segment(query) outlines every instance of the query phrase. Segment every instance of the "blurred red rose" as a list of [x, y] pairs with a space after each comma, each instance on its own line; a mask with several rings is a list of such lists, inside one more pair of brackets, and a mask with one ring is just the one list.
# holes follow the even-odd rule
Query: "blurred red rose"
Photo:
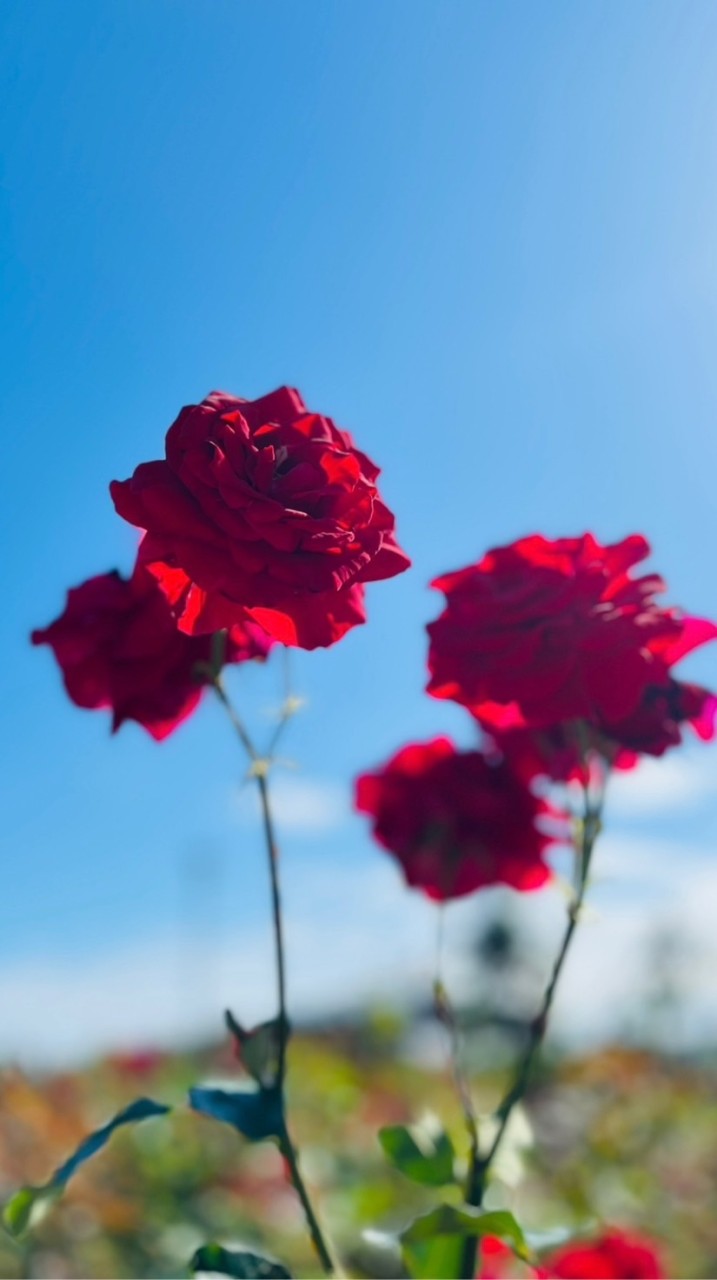
[[[128, 719], [139, 722], [157, 741], [166, 737], [194, 710], [202, 694], [202, 681], [195, 664], [211, 660], [212, 636], [190, 637], [179, 632], [167, 599], [154, 577], [140, 564], [128, 580], [115, 571], [94, 577], [68, 592], [66, 610], [46, 628], [32, 631], [32, 644], [49, 644], [61, 669], [67, 693], [75, 704], [84, 708], [111, 708], [113, 733]], [[228, 637], [225, 661], [234, 662], [265, 657], [274, 641], [257, 625], [250, 622], [232, 629]]]
[[154, 1075], [167, 1063], [167, 1054], [162, 1051], [150, 1049], [138, 1049], [130, 1052], [119, 1052], [108, 1055], [106, 1062], [119, 1075], [140, 1079]]
[[517, 1259], [512, 1249], [498, 1239], [487, 1235], [480, 1240], [479, 1257], [479, 1265], [475, 1280], [510, 1280], [514, 1277], [533, 1276], [542, 1277], [548, 1273], [536, 1269]]
[[651, 1242], [616, 1231], [610, 1231], [593, 1241], [568, 1245], [545, 1260], [546, 1275], [564, 1280], [660, 1280], [665, 1274], [658, 1255]]
[[683, 616], [678, 610], [659, 607], [654, 598], [665, 586], [655, 575], [634, 578], [629, 571], [650, 552], [646, 540], [637, 534], [611, 546], [603, 546], [589, 533], [580, 538], [551, 541], [537, 535], [491, 551], [477, 564], [436, 579], [432, 585], [446, 593], [445, 612], [428, 627], [430, 638], [428, 691], [436, 697], [453, 699], [466, 706], [488, 729], [544, 728], [579, 719], [607, 733], [637, 714], [648, 689], [668, 686], [670, 667], [693, 648], [717, 636], [717, 625]]
[[356, 779], [356, 809], [373, 817], [373, 833], [378, 842], [398, 858], [408, 885], [422, 889], [431, 899], [442, 900], [458, 897], [490, 884], [503, 883], [522, 890], [537, 889], [551, 874], [542, 857], [554, 839], [538, 829], [536, 819], [556, 816], [551, 808], [533, 795], [504, 762], [491, 763], [478, 751], [459, 752], [447, 738], [438, 738], [427, 743], [405, 746], [383, 768]]
[[583, 745], [574, 723], [570, 723], [546, 729], [509, 728], [504, 732], [491, 730], [484, 747], [489, 758], [505, 759], [525, 784], [530, 785], [536, 778], [546, 778], [556, 782], [580, 781], [587, 782], [590, 776], [590, 759], [583, 760]]
[[541, 1280], [662, 1280], [664, 1273], [659, 1257], [652, 1243], [639, 1238], [615, 1231], [609, 1231], [593, 1241], [569, 1244], [542, 1260], [540, 1266], [533, 1268], [518, 1261], [510, 1249], [498, 1239], [487, 1237], [481, 1241], [479, 1267], [476, 1280], [509, 1280], [517, 1275], [532, 1275]]
[[639, 706], [624, 722], [605, 727], [603, 752], [616, 768], [625, 769], [633, 767], [642, 755], [661, 756], [670, 748], [681, 744], [683, 727], [688, 724], [704, 742], [714, 738], [717, 699], [712, 692], [702, 687], [670, 678], [666, 685], [648, 687]]
[[[612, 751], [612, 763], [616, 768], [632, 768], [642, 754], [661, 756], [671, 747], [681, 744], [683, 726], [689, 725], [704, 742], [714, 737], [717, 698], [711, 691], [697, 685], [678, 681], [671, 673], [662, 684], [648, 686], [636, 708], [630, 716], [618, 723], [606, 723], [603, 727], [603, 735]], [[715, 638], [717, 628], [712, 622], [686, 616], [681, 619], [681, 633], [676, 639], [655, 641], [651, 647], [658, 655], [659, 661], [671, 669], [686, 654]]]
[[660, 757], [670, 748], [682, 744], [682, 729], [688, 724], [704, 742], [714, 738], [717, 709], [717, 697], [708, 690], [670, 677], [664, 686], [648, 686], [639, 705], [629, 717], [617, 724], [580, 726], [579, 722], [571, 722], [544, 729], [509, 728], [505, 730], [490, 728], [490, 741], [526, 783], [542, 776], [557, 782], [575, 780], [588, 781], [592, 758], [597, 755], [612, 767], [622, 770], [633, 768], [642, 756]]
[[395, 518], [380, 500], [376, 486], [379, 470], [331, 420], [308, 411], [297, 391], [284, 387], [252, 402], [221, 392], [213, 392], [200, 404], [184, 408], [166, 435], [166, 460], [140, 464], [129, 481], [111, 483], [111, 491], [118, 513], [147, 532], [140, 554], [146, 563], [158, 562], [183, 572], [186, 586], [179, 602], [179, 627], [191, 635], [217, 631], [250, 616], [281, 643], [307, 648], [332, 644], [352, 627], [365, 621], [362, 584], [400, 574], [411, 563], [395, 542]]

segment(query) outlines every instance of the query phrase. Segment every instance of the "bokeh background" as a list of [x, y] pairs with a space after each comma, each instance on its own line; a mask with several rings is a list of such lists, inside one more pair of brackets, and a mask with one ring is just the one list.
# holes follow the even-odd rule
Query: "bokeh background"
[[[248, 0], [5, 0], [0, 11], [2, 331], [0, 514], [5, 565], [1, 630], [4, 878], [0, 915], [0, 1060], [51, 1084], [103, 1055], [193, 1046], [220, 1034], [219, 1011], [228, 1002], [248, 1020], [274, 1011], [266, 884], [257, 825], [231, 730], [211, 703], [160, 747], [132, 724], [111, 740], [104, 713], [80, 713], [67, 702], [49, 652], [31, 650], [27, 634], [59, 613], [67, 586], [134, 560], [134, 532], [115, 516], [106, 485], [161, 452], [164, 432], [180, 407], [217, 387], [252, 398], [286, 381], [301, 388], [310, 406], [335, 417], [383, 467], [383, 489], [415, 566], [409, 574], [368, 590], [369, 622], [331, 651], [293, 655], [293, 687], [308, 703], [284, 738], [285, 767], [277, 775], [277, 813], [284, 842], [292, 1010], [313, 1028], [388, 1017], [395, 1053], [440, 1074], [441, 1048], [425, 1010], [436, 965], [436, 911], [404, 888], [351, 809], [351, 779], [408, 739], [446, 732], [468, 743], [467, 717], [425, 696], [425, 624], [440, 608], [428, 580], [524, 533], [648, 534], [673, 601], [705, 615], [717, 614], [715, 475], [717, 468], [717, 8], [710, 0], [550, 1], [405, 0], [251, 4]], [[622, 1076], [654, 1099], [681, 1070], [675, 1093], [700, 1117], [717, 1035], [714, 916], [717, 893], [717, 751], [691, 746], [614, 784], [588, 918], [556, 1006], [555, 1045], [594, 1064], [618, 1041]], [[511, 934], [510, 966], [527, 956], [542, 974], [565, 907], [558, 888], [523, 901], [496, 890], [446, 913], [446, 972], [466, 1005], [507, 1009], [512, 997], [491, 948], [503, 927]], [[281, 663], [231, 674], [233, 691], [260, 735], [269, 734], [282, 691]], [[29, 1141], [8, 1163], [8, 1182], [42, 1174], [45, 1163]], [[123, 1095], [108, 1065], [88, 1068], [93, 1106]], [[717, 686], [717, 652], [705, 650], [681, 670]], [[684, 1176], [698, 1205], [707, 1177], [691, 1147]], [[133, 1274], [140, 1262], [83, 1259], [93, 1274]], [[46, 1094], [19, 1074], [10, 1083], [40, 1110]], [[531, 981], [517, 978], [515, 1016], [530, 1007]], [[707, 1241], [691, 1262], [694, 1275], [716, 1255]]]

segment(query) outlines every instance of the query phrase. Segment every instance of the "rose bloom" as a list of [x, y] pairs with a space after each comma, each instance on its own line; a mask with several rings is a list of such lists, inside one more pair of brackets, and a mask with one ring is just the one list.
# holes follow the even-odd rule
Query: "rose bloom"
[[602, 751], [616, 768], [628, 769], [634, 766], [642, 755], [661, 756], [669, 749], [681, 744], [683, 727], [689, 725], [701, 740], [708, 741], [714, 737], [717, 699], [711, 691], [700, 686], [670, 678], [664, 686], [648, 686], [637, 709], [623, 723], [605, 726]]
[[683, 727], [688, 726], [705, 742], [714, 738], [717, 698], [710, 690], [669, 677], [665, 686], [648, 686], [639, 705], [631, 715], [622, 722], [601, 727], [571, 722], [545, 729], [509, 728], [503, 731], [490, 728], [490, 741], [500, 755], [506, 757], [519, 775], [528, 783], [537, 777], [546, 777], [557, 782], [576, 780], [587, 782], [591, 774], [591, 766], [597, 756], [613, 769], [626, 770], [633, 768], [644, 754], [658, 758], [671, 748], [681, 744]]
[[403, 747], [384, 767], [356, 779], [355, 808], [373, 818], [373, 833], [378, 842], [398, 859], [407, 883], [436, 901], [460, 897], [488, 884], [504, 883], [520, 890], [532, 890], [544, 884], [551, 874], [543, 858], [555, 838], [538, 829], [537, 819], [557, 816], [548, 805], [534, 796], [505, 762], [492, 763], [479, 751], [459, 752], [447, 738], [437, 738], [429, 742]]
[[635, 1236], [612, 1230], [590, 1242], [570, 1243], [542, 1260], [539, 1267], [531, 1268], [516, 1259], [512, 1251], [500, 1240], [488, 1236], [481, 1241], [478, 1280], [509, 1280], [519, 1274], [523, 1276], [531, 1274], [543, 1280], [662, 1280], [665, 1274], [659, 1257], [652, 1243]]
[[659, 607], [654, 598], [665, 586], [657, 576], [634, 577], [630, 570], [650, 552], [646, 540], [638, 534], [604, 547], [589, 533], [580, 538], [549, 541], [538, 534], [489, 552], [479, 563], [441, 577], [431, 584], [446, 595], [446, 609], [428, 628], [430, 639], [428, 691], [436, 697], [452, 699], [466, 706], [489, 730], [526, 727], [543, 729], [578, 719], [605, 733], [631, 720], [642, 708], [647, 691], [668, 686], [670, 667], [693, 648], [717, 636], [715, 623], [685, 618], [678, 610]]
[[130, 479], [110, 485], [116, 509], [126, 520], [148, 531], [140, 552], [145, 563], [164, 565], [184, 575], [184, 590], [174, 597], [180, 628], [190, 634], [214, 632], [251, 617], [281, 643], [309, 649], [332, 644], [354, 626], [364, 622], [363, 584], [400, 574], [411, 563], [395, 541], [395, 519], [380, 499], [375, 483], [380, 471], [330, 419], [310, 412], [297, 391], [285, 387], [251, 402], [222, 392], [212, 392], [201, 404], [184, 407], [166, 435], [166, 459], [139, 465]]
[[616, 1231], [609, 1231], [594, 1241], [568, 1244], [545, 1261], [546, 1275], [564, 1280], [658, 1280], [665, 1275], [657, 1253], [651, 1242]]
[[[72, 701], [81, 708], [111, 708], [113, 733], [127, 720], [136, 720], [158, 741], [168, 736], [196, 707], [209, 677], [197, 672], [197, 663], [207, 663], [212, 655], [212, 636], [190, 637], [179, 632], [169, 604], [158, 582], [142, 565], [137, 565], [129, 580], [115, 571], [94, 577], [68, 592], [66, 608], [52, 624], [31, 634], [32, 644], [49, 644], [62, 671], [65, 687]], [[265, 658], [274, 641], [254, 623], [234, 627], [227, 638], [226, 662]]]
[[517, 1280], [517, 1277], [542, 1277], [547, 1274], [540, 1269], [535, 1269], [527, 1263], [517, 1258], [512, 1249], [496, 1237], [486, 1236], [480, 1239], [479, 1250], [479, 1263], [475, 1280]]

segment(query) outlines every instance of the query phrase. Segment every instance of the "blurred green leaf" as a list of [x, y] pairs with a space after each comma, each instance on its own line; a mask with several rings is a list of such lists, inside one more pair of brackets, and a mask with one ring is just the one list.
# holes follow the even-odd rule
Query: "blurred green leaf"
[[429, 1186], [441, 1186], [454, 1181], [454, 1162], [455, 1154], [452, 1142], [447, 1133], [441, 1129], [434, 1134], [427, 1127], [415, 1126], [410, 1129], [406, 1126], [398, 1125], [381, 1129], [378, 1135], [379, 1141], [389, 1161], [407, 1177], [418, 1183]]
[[530, 1253], [524, 1233], [513, 1215], [508, 1211], [482, 1212], [469, 1207], [457, 1208], [444, 1204], [410, 1224], [401, 1235], [404, 1259], [412, 1276], [419, 1280], [450, 1280], [458, 1274], [463, 1240], [469, 1236], [490, 1236], [502, 1240], [522, 1259], [530, 1262]]
[[243, 1251], [230, 1251], [217, 1244], [212, 1243], [204, 1246], [197, 1250], [190, 1263], [190, 1268], [193, 1274], [200, 1272], [209, 1272], [238, 1278], [238, 1280], [291, 1280], [290, 1272], [281, 1264], [255, 1253]]
[[277, 1018], [260, 1024], [253, 1028], [247, 1029], [237, 1022], [228, 1009], [225, 1015], [227, 1025], [235, 1041], [238, 1058], [247, 1072], [262, 1087], [268, 1089], [277, 1084], [281, 1039], [281, 1020]]
[[14, 1194], [4, 1207], [2, 1215], [3, 1224], [10, 1235], [17, 1239], [42, 1219], [53, 1203], [62, 1193], [62, 1189], [43, 1185], [39, 1186], [25, 1185]]
[[70, 1178], [83, 1163], [105, 1146], [114, 1131], [121, 1126], [168, 1113], [170, 1108], [146, 1098], [137, 1100], [121, 1111], [108, 1123], [85, 1138], [70, 1158], [61, 1165], [46, 1183], [38, 1186], [25, 1186], [15, 1193], [3, 1209], [2, 1220], [10, 1235], [18, 1237], [38, 1221], [54, 1200], [60, 1196]]
[[403, 1246], [403, 1258], [410, 1275], [416, 1280], [452, 1280], [460, 1274], [463, 1248], [463, 1238], [457, 1235], [443, 1235], [425, 1241], [421, 1241]]
[[283, 1100], [281, 1090], [274, 1088], [260, 1088], [256, 1090], [242, 1090], [228, 1091], [216, 1088], [195, 1087], [189, 1090], [190, 1105], [196, 1111], [233, 1126], [250, 1141], [259, 1141], [273, 1137], [280, 1138], [284, 1132]]

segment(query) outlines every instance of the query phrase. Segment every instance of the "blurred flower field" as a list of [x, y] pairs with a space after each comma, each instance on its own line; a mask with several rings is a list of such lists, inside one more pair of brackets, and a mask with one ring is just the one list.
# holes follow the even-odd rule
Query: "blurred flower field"
[[[140, 1093], [170, 1103], [177, 1111], [124, 1129], [74, 1179], [63, 1197], [20, 1242], [0, 1236], [1, 1277], [171, 1277], [185, 1274], [196, 1247], [216, 1238], [290, 1260], [294, 1274], [310, 1276], [316, 1267], [298, 1204], [274, 1145], [250, 1146], [228, 1127], [191, 1112], [185, 1103], [188, 1086], [198, 1079], [224, 1081], [237, 1076], [237, 1065], [228, 1043], [170, 1056], [149, 1052], [105, 1059], [81, 1070], [34, 1079], [7, 1068], [2, 1075], [0, 1102], [0, 1163], [3, 1200], [20, 1184], [43, 1182], [81, 1139]], [[538, 1256], [568, 1235], [589, 1237], [605, 1222], [653, 1240], [666, 1274], [708, 1278], [717, 1272], [717, 1222], [713, 1210], [717, 1168], [714, 1054], [689, 1061], [651, 1050], [614, 1047], [577, 1057], [546, 1055], [527, 1094], [524, 1108], [506, 1141], [485, 1208], [509, 1207], [518, 1215]], [[375, 1136], [380, 1127], [419, 1120], [427, 1106], [441, 1117], [462, 1159], [468, 1148], [449, 1069], [408, 1062], [406, 1027], [393, 1015], [377, 1014], [358, 1025], [295, 1035], [288, 1086], [297, 1139], [306, 1173], [350, 1276], [404, 1276], [392, 1238], [413, 1216], [432, 1207], [436, 1191], [416, 1185], [390, 1166]], [[489, 1112], [505, 1080], [496, 1065], [474, 1076], [478, 1108]], [[514, 1257], [503, 1271], [486, 1252], [482, 1275], [530, 1275]], [[473, 1047], [480, 1058], [480, 1032]]]

